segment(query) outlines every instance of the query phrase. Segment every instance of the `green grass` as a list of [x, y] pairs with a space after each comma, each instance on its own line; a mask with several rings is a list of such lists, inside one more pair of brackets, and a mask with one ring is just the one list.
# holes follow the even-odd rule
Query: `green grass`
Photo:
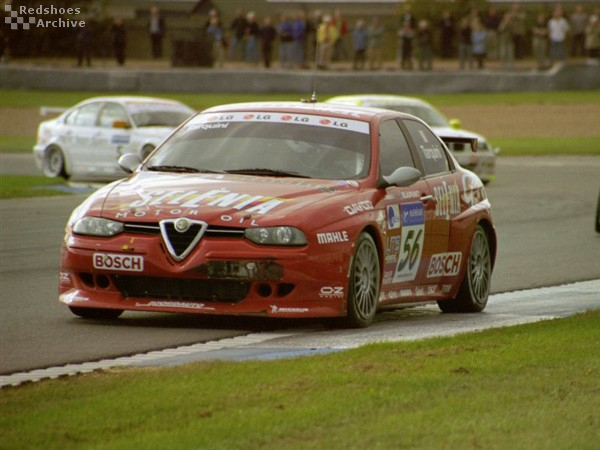
[[79, 376], [73, 379], [50, 380], [0, 391], [0, 435], [2, 448], [119, 449], [139, 448], [224, 449], [403, 449], [593, 449], [600, 440], [600, 353], [597, 348], [600, 312], [591, 312], [577, 317], [417, 342], [376, 344], [341, 353], [264, 362], [202, 362], [174, 368], [122, 369]]
[[61, 188], [67, 187], [63, 179], [55, 178], [57, 179], [40, 176], [14, 175], [0, 175], [0, 199], [50, 196], [63, 195], [67, 192]]
[[31, 153], [35, 144], [36, 139], [35, 136], [22, 136], [6, 135], [2, 135], [0, 138], [0, 153]]
[[508, 156], [539, 156], [562, 155], [600, 155], [600, 140], [596, 137], [516, 137], [512, 138], [489, 138], [493, 147], [499, 147], [501, 150], [499, 157]]
[[[438, 106], [459, 105], [504, 104], [589, 104], [600, 103], [600, 91], [558, 91], [554, 92], [522, 92], [441, 94], [431, 95], [425, 94], [417, 95]], [[46, 106], [69, 107], [78, 102], [93, 96], [129, 94], [134, 95], [141, 95], [137, 92], [64, 91], [32, 91], [10, 90], [0, 90], [0, 106], [5, 107], [34, 108]], [[203, 93], [172, 93], [145, 93], [148, 95], [175, 99], [183, 102], [194, 108], [200, 109], [224, 103], [269, 100], [285, 100], [296, 101], [308, 95], [301, 95], [297, 93], [281, 94]], [[319, 95], [320, 101], [332, 96], [345, 94], [341, 92], [336, 94], [327, 94]]]

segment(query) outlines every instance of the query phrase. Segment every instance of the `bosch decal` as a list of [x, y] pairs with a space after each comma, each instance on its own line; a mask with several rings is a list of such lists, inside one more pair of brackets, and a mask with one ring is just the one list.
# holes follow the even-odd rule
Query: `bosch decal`
[[427, 278], [447, 276], [455, 276], [459, 274], [460, 265], [462, 256], [461, 252], [453, 252], [449, 253], [433, 254], [427, 272]]
[[95, 269], [112, 270], [135, 272], [142, 272], [144, 269], [144, 258], [140, 255], [128, 255], [105, 253], [93, 253], [93, 266]]

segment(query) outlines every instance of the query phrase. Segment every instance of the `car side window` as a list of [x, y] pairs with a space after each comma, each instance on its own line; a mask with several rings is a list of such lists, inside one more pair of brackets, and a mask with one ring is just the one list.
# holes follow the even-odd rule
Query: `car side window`
[[380, 151], [380, 165], [382, 174], [387, 176], [394, 172], [398, 168], [403, 166], [414, 167], [414, 164], [408, 143], [403, 133], [398, 124], [395, 120], [388, 120], [380, 124], [379, 129]]
[[123, 122], [128, 122], [127, 114], [126, 113], [122, 106], [116, 103], [107, 103], [102, 110], [99, 121], [99, 125], [104, 128], [111, 128], [114, 126], [114, 122], [118, 121]]
[[403, 120], [415, 145], [426, 175], [430, 175], [448, 172], [450, 170], [450, 166], [447, 155], [442, 143], [432, 131], [427, 126], [420, 122], [413, 120]]
[[73, 120], [70, 124], [77, 126], [84, 126], [89, 127], [96, 126], [98, 113], [102, 103], [90, 103], [79, 108], [76, 114], [73, 118]]

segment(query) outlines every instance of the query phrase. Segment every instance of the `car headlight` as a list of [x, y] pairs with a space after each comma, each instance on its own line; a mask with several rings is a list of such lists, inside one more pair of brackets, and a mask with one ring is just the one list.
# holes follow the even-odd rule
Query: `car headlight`
[[86, 216], [80, 219], [75, 222], [72, 229], [74, 233], [84, 235], [106, 237], [113, 236], [122, 232], [123, 230], [123, 224], [120, 222], [102, 218]]
[[256, 244], [267, 245], [298, 246], [307, 244], [306, 238], [303, 232], [296, 228], [287, 226], [280, 226], [276, 227], [265, 227], [249, 228], [245, 230], [245, 237]]

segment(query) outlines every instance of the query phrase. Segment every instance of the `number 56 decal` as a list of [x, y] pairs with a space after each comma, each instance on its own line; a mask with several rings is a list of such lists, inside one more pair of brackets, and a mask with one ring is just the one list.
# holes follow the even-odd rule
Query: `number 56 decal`
[[401, 240], [400, 253], [397, 266], [393, 278], [393, 283], [411, 281], [415, 279], [420, 263], [424, 244], [425, 226], [425, 220], [424, 207], [420, 202], [401, 205]]

